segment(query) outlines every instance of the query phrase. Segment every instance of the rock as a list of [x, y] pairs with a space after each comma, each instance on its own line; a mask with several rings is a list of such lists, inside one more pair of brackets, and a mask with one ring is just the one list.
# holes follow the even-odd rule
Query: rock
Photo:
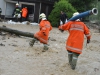
[[0, 46], [6, 46], [4, 44], [0, 43]]

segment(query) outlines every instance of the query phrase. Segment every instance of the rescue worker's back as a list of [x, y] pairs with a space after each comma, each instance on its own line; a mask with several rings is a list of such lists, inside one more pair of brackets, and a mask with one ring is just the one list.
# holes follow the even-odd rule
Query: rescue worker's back
[[78, 54], [82, 53], [83, 44], [84, 40], [84, 33], [86, 35], [89, 40], [90, 38], [89, 32], [90, 34], [89, 30], [83, 22], [79, 21], [71, 21], [67, 23], [67, 26], [66, 24], [60, 27], [64, 30], [68, 30], [69, 32], [70, 33], [66, 43], [67, 47], [66, 45], [67, 50], [69, 50], [73, 52], [80, 53]]
[[[43, 43], [47, 44], [48, 42], [49, 31], [52, 29], [50, 22], [46, 20], [41, 20], [40, 25], [40, 31], [35, 34], [34, 36], [38, 38], [39, 40], [40, 38], [40, 42]], [[44, 35], [45, 33], [45, 37]], [[44, 33], [44, 34], [43, 35], [43, 33]]]
[[[75, 70], [78, 58], [78, 57], [82, 52], [83, 45], [84, 39], [84, 33], [86, 35], [87, 39], [87, 43], [90, 43], [90, 39], [91, 35], [90, 37], [90, 32], [87, 26], [82, 22], [81, 21], [80, 19], [76, 19], [75, 21], [70, 21], [63, 25], [59, 26], [59, 30], [64, 31], [64, 30], [68, 30], [69, 32], [69, 36], [66, 42], [66, 49], [68, 52], [68, 57], [69, 63], [72, 69]], [[73, 15], [73, 17], [79, 15], [78, 11], [77, 13], [76, 11]]]
[[26, 7], [22, 9], [22, 17], [26, 18], [27, 16], [28, 11]]
[[31, 41], [30, 40], [30, 44], [29, 42], [30, 46], [33, 46], [37, 38], [40, 42], [41, 43], [43, 43], [44, 47], [43, 49], [46, 50], [48, 50], [48, 39], [49, 33], [52, 29], [52, 26], [50, 22], [46, 19], [46, 15], [43, 13], [42, 12], [39, 16], [39, 19], [41, 19], [39, 26], [40, 30], [36, 33], [34, 35], [35, 38]]

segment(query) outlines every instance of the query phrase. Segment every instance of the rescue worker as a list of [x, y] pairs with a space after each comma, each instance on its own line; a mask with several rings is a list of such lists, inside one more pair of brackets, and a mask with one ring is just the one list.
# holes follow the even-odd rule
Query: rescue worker
[[27, 16], [28, 11], [27, 7], [24, 7], [22, 10], [22, 21], [25, 21]]
[[21, 16], [21, 8], [20, 8], [18, 3], [16, 3], [16, 8], [14, 9], [13, 16], [14, 17], [16, 22], [18, 22], [20, 20]]
[[39, 15], [39, 19], [41, 19], [39, 26], [40, 28], [39, 32], [35, 33], [34, 36], [35, 37], [31, 42], [30, 40], [30, 44], [29, 42], [30, 46], [33, 46], [36, 40], [39, 40], [41, 44], [42, 42], [44, 45], [44, 50], [48, 50], [48, 39], [49, 33], [52, 29], [52, 27], [50, 23], [46, 18], [46, 15], [43, 13]]
[[[72, 69], [75, 70], [76, 65], [77, 63], [78, 57], [82, 52], [83, 45], [84, 39], [84, 33], [86, 35], [87, 39], [87, 43], [90, 43], [90, 39], [91, 37], [90, 32], [88, 28], [84, 23], [79, 20], [81, 19], [78, 19], [74, 21], [70, 21], [63, 25], [59, 26], [59, 30], [63, 31], [61, 30], [65, 31], [63, 30], [68, 30], [69, 32], [69, 36], [66, 42], [66, 49], [68, 52], [69, 63]], [[73, 17], [77, 15], [79, 15], [79, 13], [77, 12], [73, 14]]]

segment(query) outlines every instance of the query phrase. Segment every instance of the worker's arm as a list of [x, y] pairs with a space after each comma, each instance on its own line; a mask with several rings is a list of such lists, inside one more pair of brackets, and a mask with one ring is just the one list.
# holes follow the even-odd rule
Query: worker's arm
[[86, 35], [87, 39], [87, 43], [90, 43], [91, 36], [89, 28], [85, 25], [84, 30], [85, 28], [84, 34]]
[[68, 22], [63, 25], [59, 26], [59, 30], [63, 32], [64, 30], [68, 30], [70, 28], [71, 22]]

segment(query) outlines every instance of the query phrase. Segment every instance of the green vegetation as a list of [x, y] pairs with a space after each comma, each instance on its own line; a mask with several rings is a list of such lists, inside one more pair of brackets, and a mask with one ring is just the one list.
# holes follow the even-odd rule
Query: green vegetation
[[78, 12], [82, 12], [93, 8], [94, 6], [95, 8], [94, 3], [98, 0], [69, 0], [69, 3], [71, 3], [73, 7], [74, 6], [77, 10]]
[[71, 18], [73, 13], [77, 11], [68, 1], [64, 0], [60, 0], [60, 1], [55, 3], [54, 8], [50, 14], [48, 18], [51, 23], [53, 27], [58, 27], [59, 26], [60, 16], [60, 11], [63, 11], [67, 14], [68, 18]]
[[[95, 7], [97, 7], [98, 3], [99, 5], [98, 0], [60, 0], [54, 4], [54, 8], [50, 14], [48, 18], [48, 19], [51, 23], [53, 27], [58, 27], [59, 26], [60, 16], [60, 11], [63, 11], [67, 14], [68, 18], [71, 18], [73, 13], [77, 11], [80, 13], [85, 11], [90, 10]], [[87, 22], [90, 18], [88, 17], [90, 16], [86, 17], [82, 20], [86, 21], [87, 19]], [[93, 18], [98, 16], [95, 16], [91, 18], [95, 19], [97, 18]]]

